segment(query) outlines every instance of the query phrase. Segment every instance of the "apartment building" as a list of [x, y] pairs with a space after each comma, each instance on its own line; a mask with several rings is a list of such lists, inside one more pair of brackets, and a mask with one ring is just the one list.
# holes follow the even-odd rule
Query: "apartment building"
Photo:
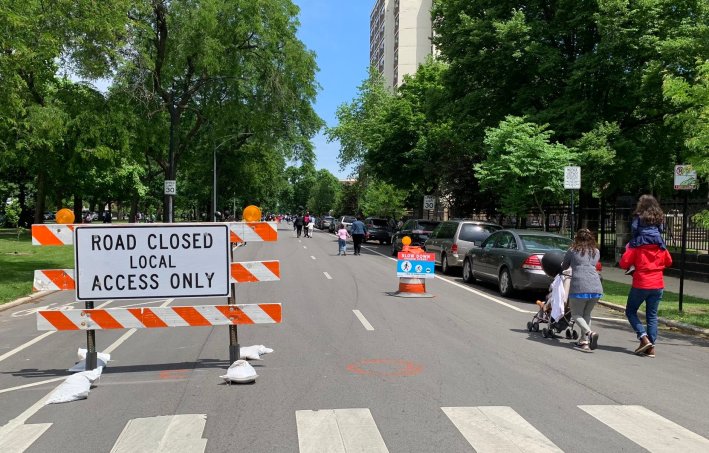
[[370, 16], [370, 62], [383, 76], [387, 86], [395, 88], [401, 85], [404, 75], [416, 72], [417, 68], [433, 51], [431, 40], [432, 30], [430, 13], [433, 0], [376, 0]]

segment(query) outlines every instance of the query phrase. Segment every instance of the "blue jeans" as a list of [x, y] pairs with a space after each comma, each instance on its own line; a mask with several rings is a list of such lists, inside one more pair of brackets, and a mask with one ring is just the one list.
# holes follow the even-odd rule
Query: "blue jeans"
[[346, 240], [338, 238], [338, 244], [339, 248], [338, 255], [341, 254], [345, 254], [346, 252]]
[[[642, 289], [631, 287], [628, 297], [625, 312], [627, 318], [637, 335], [638, 339], [646, 335], [652, 344], [656, 343], [658, 328], [658, 310], [663, 294], [663, 289]], [[644, 301], [646, 304], [646, 311], [647, 333], [637, 313], [639, 308]]]

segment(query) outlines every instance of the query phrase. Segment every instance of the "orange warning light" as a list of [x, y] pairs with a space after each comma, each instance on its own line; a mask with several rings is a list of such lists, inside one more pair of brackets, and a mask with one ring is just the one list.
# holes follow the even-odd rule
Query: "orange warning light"
[[250, 205], [244, 208], [242, 216], [244, 221], [249, 222], [253, 222], [260, 221], [262, 216], [260, 208], [254, 205]]
[[410, 237], [408, 236], [404, 236], [402, 239], [402, 244], [406, 246], [410, 245], [412, 241]]
[[67, 208], [63, 208], [57, 212], [55, 217], [56, 223], [61, 224], [74, 224], [75, 218], [73, 211]]

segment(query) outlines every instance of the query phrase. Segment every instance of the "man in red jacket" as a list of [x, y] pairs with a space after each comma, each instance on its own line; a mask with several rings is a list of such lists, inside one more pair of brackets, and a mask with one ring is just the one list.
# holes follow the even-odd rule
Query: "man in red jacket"
[[[670, 254], [666, 249], [662, 249], [657, 245], [644, 245], [636, 248], [627, 247], [619, 263], [620, 267], [626, 269], [635, 266], [632, 284], [627, 301], [625, 313], [628, 320], [635, 331], [641, 344], [635, 350], [636, 354], [655, 358], [655, 345], [657, 337], [658, 325], [657, 315], [664, 288], [663, 270], [672, 265], [672, 259]], [[644, 301], [646, 305], [646, 330], [637, 314], [637, 311]]]

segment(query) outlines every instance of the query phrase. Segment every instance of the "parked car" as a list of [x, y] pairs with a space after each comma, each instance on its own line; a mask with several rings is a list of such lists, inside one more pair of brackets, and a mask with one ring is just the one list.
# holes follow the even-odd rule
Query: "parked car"
[[499, 293], [503, 296], [508, 296], [515, 290], [547, 290], [552, 281], [553, 277], [546, 275], [542, 268], [541, 260], [545, 253], [553, 252], [557, 253], [567, 251], [572, 241], [567, 237], [542, 231], [505, 229], [496, 232], [491, 235], [478, 247], [471, 248], [465, 256], [463, 267], [463, 281], [470, 283], [477, 279], [493, 282], [498, 285]]
[[316, 225], [317, 228], [321, 230], [328, 229], [333, 221], [335, 221], [334, 217], [330, 216], [324, 216], [319, 218], [318, 217], [318, 222]]
[[334, 217], [329, 227], [328, 228], [328, 232], [333, 233], [331, 234], [336, 234], [337, 230], [339, 226], [339, 219]]
[[403, 246], [401, 239], [406, 236], [410, 237], [412, 241], [410, 245], [415, 246], [423, 246], [431, 233], [440, 223], [439, 221], [423, 219], [410, 219], [404, 223], [400, 229], [392, 235], [391, 241], [392, 247], [392, 256], [396, 256]]
[[364, 223], [367, 229], [367, 233], [365, 237], [365, 242], [372, 240], [377, 240], [380, 244], [384, 244], [388, 245], [391, 244], [392, 228], [388, 220], [381, 218], [369, 217], [364, 220]]
[[426, 251], [435, 255], [435, 264], [440, 265], [443, 273], [447, 274], [451, 272], [452, 268], [458, 268], [462, 267], [465, 255], [474, 245], [479, 245], [494, 232], [503, 229], [500, 225], [489, 222], [470, 220], [450, 220], [440, 223], [432, 233], [424, 245]]

